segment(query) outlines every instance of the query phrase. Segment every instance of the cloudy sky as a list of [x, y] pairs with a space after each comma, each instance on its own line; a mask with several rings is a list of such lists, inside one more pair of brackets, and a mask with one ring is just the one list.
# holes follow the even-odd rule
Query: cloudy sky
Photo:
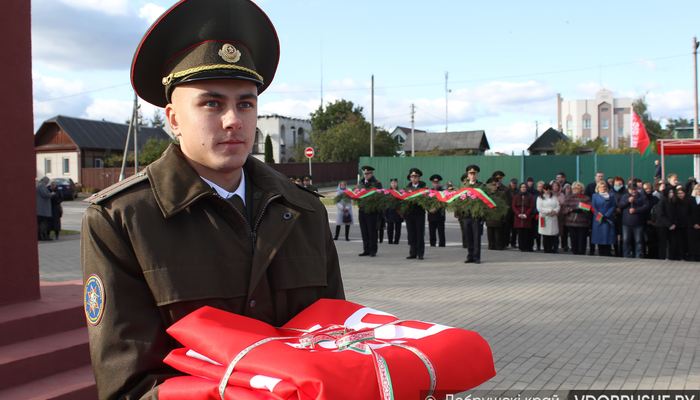
[[[568, 100], [592, 98], [602, 86], [614, 92], [616, 98], [646, 96], [653, 118], [693, 117], [693, 76], [692, 37], [699, 34], [700, 1], [679, 1], [590, 1], [586, 2], [434, 0], [430, 2], [410, 0], [258, 0], [260, 6], [275, 24], [281, 42], [281, 56], [278, 72], [270, 88], [260, 97], [259, 113], [305, 118], [321, 104], [321, 85], [324, 103], [344, 98], [364, 107], [365, 116], [370, 119], [372, 74], [375, 82], [375, 124], [389, 129], [410, 125], [410, 104], [416, 104], [415, 128], [431, 131], [485, 130], [493, 151], [521, 152], [535, 139], [536, 122], [540, 133], [557, 123], [556, 93]], [[134, 95], [129, 83], [129, 67], [136, 46], [152, 22], [175, 1], [167, 0], [32, 0], [33, 77], [35, 130], [46, 119], [59, 115], [123, 122], [129, 117]], [[149, 118], [156, 108], [143, 101], [144, 115]], [[447, 104], [448, 117], [446, 122], [445, 74], [449, 72]]]

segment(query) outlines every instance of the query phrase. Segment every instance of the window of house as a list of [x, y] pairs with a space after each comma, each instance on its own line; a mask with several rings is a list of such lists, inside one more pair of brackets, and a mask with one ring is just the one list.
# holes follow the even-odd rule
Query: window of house
[[622, 137], [623, 135], [624, 137], [624, 127], [618, 127], [618, 136]]
[[602, 122], [602, 128], [604, 129], [608, 129], [609, 127], [609, 119], [603, 119]]
[[404, 143], [406, 139], [401, 136], [402, 135], [397, 135], [398, 142], [399, 144], [403, 144]]
[[570, 120], [568, 121], [567, 122], [567, 130], [572, 130], [573, 128], [573, 122], [574, 121]]
[[94, 161], [94, 167], [97, 168], [103, 168], [103, 160], [100, 158], [95, 158]]
[[606, 145], [604, 146], [608, 146], [609, 144], [609, 139], [608, 137], [603, 137], [602, 139], [604, 144]]
[[583, 119], [583, 129], [591, 129], [591, 120], [589, 119]]
[[605, 107], [606, 108], [602, 108], [601, 111], [602, 112], [608, 112], [609, 110], [609, 108]]
[[572, 130], [567, 130], [567, 134], [570, 138], [572, 136], [573, 132]]
[[70, 174], [69, 165], [69, 161], [70, 161], [68, 157], [64, 157], [62, 160], [62, 172], [65, 176], [66, 175]]
[[52, 173], [51, 166], [51, 158], [45, 158], [44, 165], [45, 171], [45, 175], [49, 175]]

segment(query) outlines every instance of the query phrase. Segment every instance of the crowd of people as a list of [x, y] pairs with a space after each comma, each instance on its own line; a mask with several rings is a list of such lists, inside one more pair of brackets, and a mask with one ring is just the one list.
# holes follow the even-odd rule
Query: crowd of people
[[[485, 225], [489, 250], [503, 250], [509, 247], [524, 252], [543, 251], [547, 253], [570, 252], [576, 255], [584, 254], [616, 257], [700, 261], [700, 186], [694, 177], [681, 185], [673, 172], [661, 180], [659, 167], [654, 180], [645, 182], [638, 178], [605, 177], [603, 172], [596, 172], [594, 181], [585, 185], [581, 182], [569, 182], [564, 171], [557, 174], [555, 180], [537, 182], [531, 177], [520, 183], [517, 178], [511, 178], [508, 185], [503, 185], [504, 173], [498, 170], [484, 183], [478, 181], [479, 167], [471, 164], [462, 178], [462, 187], [480, 187], [491, 195], [503, 198], [510, 207], [508, 214], [499, 220], [482, 220], [466, 215], [454, 215], [460, 222], [463, 247], [468, 249], [467, 263], [481, 263], [481, 237]], [[364, 251], [359, 256], [376, 256], [378, 242], [382, 243], [386, 229], [389, 244], [398, 244], [401, 237], [401, 225], [405, 221], [410, 249], [408, 259], [422, 259], [424, 255], [426, 213], [429, 226], [429, 246], [445, 247], [445, 216], [442, 210], [424, 210], [414, 206], [409, 212], [401, 213], [393, 208], [382, 213], [358, 211]], [[354, 223], [351, 199], [338, 203], [335, 240], [339, 237], [341, 226], [345, 226], [345, 240], [349, 240], [349, 229]], [[435, 174], [430, 177], [431, 187], [421, 180], [422, 171], [412, 167], [407, 178], [410, 183], [404, 189], [423, 188], [442, 190], [442, 176]], [[372, 167], [364, 166], [360, 187], [368, 188], [382, 188], [382, 184], [374, 178]], [[397, 190], [401, 188], [397, 179], [391, 179], [390, 188]], [[337, 194], [348, 188], [346, 182], [340, 182]], [[444, 188], [453, 189], [452, 183], [448, 181]]]

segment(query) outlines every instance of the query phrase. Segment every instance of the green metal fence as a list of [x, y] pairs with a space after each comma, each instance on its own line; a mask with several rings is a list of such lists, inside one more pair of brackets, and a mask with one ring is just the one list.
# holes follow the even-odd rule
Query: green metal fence
[[[423, 179], [426, 183], [431, 174], [440, 174], [445, 181], [450, 180], [457, 186], [461, 176], [465, 171], [467, 165], [474, 164], [478, 165], [482, 171], [479, 180], [484, 181], [496, 170], [505, 171], [506, 181], [514, 177], [521, 181], [531, 175], [535, 181], [552, 181], [560, 171], [566, 173], [568, 182], [579, 180], [584, 183], [593, 182], [596, 171], [601, 171], [608, 177], [621, 175], [625, 180], [631, 176], [634, 168], [634, 176], [646, 181], [652, 181], [655, 169], [654, 161], [661, 157], [653, 154], [641, 161], [639, 154], [622, 154], [620, 155], [563, 155], [475, 156], [423, 157], [360, 157], [359, 166], [369, 165], [375, 168], [375, 175], [387, 188], [390, 178], [398, 178], [400, 187], [406, 186], [408, 171], [413, 167], [419, 168], [424, 174]], [[693, 175], [693, 156], [667, 156], [665, 160], [666, 173], [676, 173], [679, 177], [679, 181], [683, 182]]]

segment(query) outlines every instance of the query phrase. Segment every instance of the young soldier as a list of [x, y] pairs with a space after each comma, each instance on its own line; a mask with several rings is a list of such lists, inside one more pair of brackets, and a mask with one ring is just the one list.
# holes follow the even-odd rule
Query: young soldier
[[[363, 244], [363, 253], [360, 253], [359, 256], [368, 256], [375, 257], [377, 252], [378, 246], [377, 242], [378, 238], [377, 231], [377, 222], [379, 214], [378, 212], [366, 212], [361, 208], [359, 208], [358, 217], [360, 224], [361, 233]], [[363, 178], [359, 184], [367, 189], [376, 188], [382, 188], [381, 183], [377, 181], [373, 174], [374, 168], [370, 166], [362, 166]]]
[[[480, 264], [481, 247], [481, 236], [483, 233], [483, 220], [468, 215], [464, 215], [462, 221], [468, 248], [468, 255], [465, 263], [473, 263]], [[483, 184], [478, 181], [478, 175], [480, 171], [479, 167], [475, 165], [469, 165], [466, 169], [469, 178], [463, 187], [482, 188]]]
[[[446, 247], [445, 232], [445, 223], [446, 219], [444, 211], [444, 208], [438, 208], [429, 210], [428, 217], [430, 245], [431, 247], [435, 247], [436, 243], [441, 247]], [[433, 190], [443, 191], [444, 190], [441, 186], [442, 176], [435, 174], [430, 177]]]
[[[424, 248], [425, 218], [426, 210], [418, 206], [413, 206], [410, 210], [405, 213], [404, 217], [408, 234], [408, 239], [410, 247], [410, 251], [407, 259], [418, 259], [422, 260], [424, 257]], [[414, 191], [422, 188], [426, 188], [426, 182], [420, 181], [422, 173], [418, 168], [411, 168], [408, 177], [409, 183], [405, 188], [406, 191]]]
[[90, 351], [100, 398], [157, 399], [160, 384], [180, 373], [162, 362], [176, 344], [165, 329], [201, 306], [210, 306], [280, 326], [321, 298], [344, 298], [337, 254], [328, 225], [328, 213], [315, 194], [303, 189], [250, 155], [255, 136], [258, 95], [268, 87], [276, 71], [280, 50], [274, 27], [264, 13], [250, 0], [185, 0], [177, 3], [155, 22], [140, 42], [132, 63], [131, 82], [139, 97], [165, 110], [167, 120], [180, 145], [170, 145], [161, 158], [136, 175], [89, 198], [82, 226], [81, 256], [85, 286], [85, 311], [89, 325]]

